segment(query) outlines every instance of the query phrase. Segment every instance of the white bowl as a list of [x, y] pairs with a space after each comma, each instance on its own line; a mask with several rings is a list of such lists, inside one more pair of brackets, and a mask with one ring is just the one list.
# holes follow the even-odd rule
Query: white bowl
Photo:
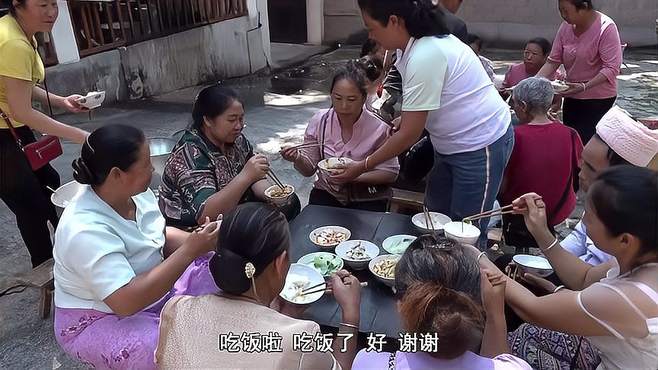
[[345, 157], [338, 158], [328, 158], [323, 160], [318, 163], [318, 167], [321, 171], [326, 173], [330, 175], [333, 174], [337, 174], [341, 173], [344, 166], [353, 162], [353, 160], [349, 158]]
[[[378, 246], [371, 242], [363, 240], [349, 240], [339, 244], [335, 250], [336, 254], [344, 260], [348, 266], [355, 270], [362, 270], [367, 267], [369, 262], [374, 258], [379, 255], [380, 251]], [[359, 244], [365, 249], [365, 253], [368, 258], [360, 259], [354, 259], [347, 256], [347, 252]]]
[[[342, 269], [344, 265], [343, 259], [333, 253], [325, 252], [314, 252], [303, 256], [299, 259], [297, 263], [309, 266], [309, 267], [313, 268], [319, 272], [325, 277], [329, 277], [334, 273]], [[315, 259], [318, 257], [323, 257], [327, 259], [332, 259], [337, 263], [337, 267], [323, 274], [319, 267], [315, 267]]]
[[[287, 275], [285, 284], [283, 289], [279, 295], [288, 302], [298, 305], [308, 305], [320, 299], [324, 295], [324, 291], [320, 290], [319, 292], [292, 299], [298, 291], [293, 287], [293, 283], [298, 282], [303, 282], [302, 290], [303, 289], [325, 282], [324, 277], [316, 270], [306, 265], [297, 263], [295, 264], [291, 264]], [[316, 288], [321, 290], [321, 287]]]
[[451, 222], [444, 225], [444, 229], [445, 235], [448, 239], [455, 241], [459, 243], [471, 245], [476, 245], [481, 234], [481, 231], [475, 226], [467, 223], [461, 222]]
[[264, 191], [264, 195], [273, 203], [278, 206], [282, 206], [287, 204], [291, 195], [295, 193], [295, 188], [291, 185], [283, 184], [285, 188], [290, 190], [290, 193], [286, 195], [277, 197], [272, 196], [272, 192], [276, 190], [281, 190], [278, 185], [273, 185], [269, 187]]
[[390, 287], [394, 287], [395, 283], [395, 278], [390, 278], [382, 276], [378, 274], [374, 271], [374, 266], [381, 262], [387, 260], [394, 260], [396, 264], [400, 260], [401, 256], [397, 255], [382, 255], [372, 259], [369, 263], [368, 267], [371, 272], [376, 278], [379, 281], [385, 284]]
[[[435, 231], [440, 232], [443, 230], [445, 224], [452, 222], [451, 218], [443, 214], [436, 212], [429, 212], [431, 219], [434, 225]], [[433, 232], [429, 225], [426, 224], [426, 219], [424, 213], [418, 213], [412, 217], [412, 223], [420, 232], [425, 233], [431, 233]]]
[[[405, 252], [408, 247], [417, 237], [409, 235], [394, 235], [387, 238], [383, 241], [382, 246], [385, 251], [391, 254], [396, 254], [401, 255]], [[406, 245], [402, 244], [405, 239], [409, 240]]]
[[326, 231], [330, 231], [339, 232], [345, 234], [345, 237], [343, 241], [348, 240], [351, 236], [350, 230], [343, 227], [337, 226], [323, 226], [325, 227], [320, 227], [312, 231], [309, 235], [309, 239], [315, 244], [324, 249], [330, 249], [340, 244], [340, 242], [332, 243], [322, 243], [317, 240], [318, 236], [322, 233]]
[[552, 266], [546, 258], [540, 256], [526, 255], [524, 254], [514, 255], [513, 260], [523, 271], [527, 272], [532, 273], [541, 277], [546, 277], [552, 274], [553, 272]]
[[65, 208], [77, 195], [77, 194], [83, 190], [83, 185], [75, 181], [71, 181], [59, 187], [51, 196], [51, 202], [56, 206], [60, 208]]
[[90, 92], [85, 96], [76, 100], [77, 103], [84, 107], [88, 109], [93, 109], [98, 107], [104, 102], [105, 96], [105, 91], [98, 92]]

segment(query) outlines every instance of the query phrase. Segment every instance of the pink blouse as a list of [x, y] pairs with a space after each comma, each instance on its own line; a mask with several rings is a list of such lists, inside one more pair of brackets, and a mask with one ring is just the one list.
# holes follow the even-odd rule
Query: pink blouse
[[568, 97], [578, 99], [603, 99], [617, 96], [617, 84], [616, 77], [620, 74], [622, 59], [622, 53], [620, 37], [617, 27], [613, 20], [604, 14], [597, 12], [598, 16], [596, 21], [591, 25], [589, 29], [579, 36], [574, 33], [574, 27], [566, 22], [562, 23], [558, 31], [549, 59], [553, 63], [563, 64], [565, 68], [568, 82], [588, 82], [601, 72], [607, 78], [606, 82], [582, 92]]
[[[390, 137], [389, 126], [365, 109], [358, 120], [354, 124], [352, 136], [349, 141], [343, 142], [340, 123], [337, 115], [333, 109], [324, 109], [315, 114], [310, 120], [305, 133], [304, 144], [311, 143], [321, 143], [323, 124], [323, 119], [326, 113], [326, 127], [324, 133], [324, 158], [339, 157], [346, 157], [358, 161], [364, 160], [369, 155], [375, 152]], [[323, 172], [317, 171], [318, 180], [313, 184], [317, 188], [329, 192], [340, 201], [347, 202], [347, 194], [344, 188], [340, 185], [332, 183]], [[317, 163], [322, 160], [321, 146], [301, 150], [301, 165], [307, 168], [317, 169]], [[376, 170], [382, 170], [398, 174], [400, 166], [396, 157], [375, 167]]]
[[[530, 77], [534, 77], [534, 75], [531, 75], [526, 71], [525, 64], [522, 62], [511, 66], [505, 76], [503, 84], [504, 88], [510, 88], [515, 86], [522, 81]], [[557, 70], [549, 79], [552, 81], [557, 79], [558, 80], [564, 79], [564, 76], [560, 70]]]

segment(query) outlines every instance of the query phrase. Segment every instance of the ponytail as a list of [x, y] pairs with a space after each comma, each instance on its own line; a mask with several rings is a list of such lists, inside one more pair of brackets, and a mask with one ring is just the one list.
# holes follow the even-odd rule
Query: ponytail
[[427, 36], [441, 36], [448, 35], [450, 32], [445, 22], [443, 10], [436, 5], [434, 5], [432, 0], [358, 0], [361, 10], [386, 27], [390, 17], [394, 15], [404, 20], [407, 30], [411, 36], [418, 39]]

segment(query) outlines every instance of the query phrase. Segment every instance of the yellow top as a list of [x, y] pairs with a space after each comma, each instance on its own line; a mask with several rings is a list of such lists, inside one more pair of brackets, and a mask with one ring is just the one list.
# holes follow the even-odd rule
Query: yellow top
[[[9, 115], [11, 113], [7, 102], [7, 90], [4, 78], [11, 78], [28, 81], [35, 85], [43, 80], [45, 76], [45, 69], [42, 61], [36, 49], [37, 44], [34, 37], [31, 43], [14, 17], [9, 14], [0, 18], [0, 61], [0, 81], [0, 109]], [[7, 129], [7, 124], [0, 118], [0, 129]], [[23, 126], [22, 123], [12, 120], [13, 127]]]

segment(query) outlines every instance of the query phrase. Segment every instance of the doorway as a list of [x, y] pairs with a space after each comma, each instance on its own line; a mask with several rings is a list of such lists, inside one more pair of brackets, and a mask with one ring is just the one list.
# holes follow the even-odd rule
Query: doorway
[[270, 32], [270, 37], [272, 42], [289, 43], [307, 43], [307, 17], [306, 0], [276, 0], [274, 1], [268, 1], [268, 8]]

